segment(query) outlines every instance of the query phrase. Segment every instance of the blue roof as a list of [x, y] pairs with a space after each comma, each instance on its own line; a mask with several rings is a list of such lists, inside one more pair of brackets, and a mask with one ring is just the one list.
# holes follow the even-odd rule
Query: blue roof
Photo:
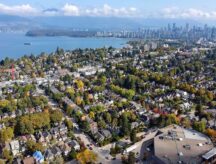
[[37, 161], [43, 161], [44, 159], [44, 157], [40, 151], [36, 151], [33, 155], [33, 156], [36, 160]]

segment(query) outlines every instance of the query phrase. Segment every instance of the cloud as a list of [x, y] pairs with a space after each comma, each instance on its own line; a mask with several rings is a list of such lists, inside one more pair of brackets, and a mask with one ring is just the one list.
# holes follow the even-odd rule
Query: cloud
[[205, 11], [198, 9], [193, 8], [185, 9], [181, 9], [177, 7], [171, 7], [167, 8], [164, 8], [160, 13], [159, 12], [157, 16], [161, 15], [162, 17], [167, 18], [182, 18], [199, 19], [216, 19], [216, 11]]
[[45, 9], [35, 8], [28, 4], [15, 5], [11, 6], [0, 3], [0, 14], [18, 15], [21, 16], [54, 16], [58, 15], [73, 16], [103, 16], [110, 17], [108, 16], [117, 17], [129, 17], [160, 18], [171, 18], [176, 19], [174, 18], [187, 19], [201, 19], [216, 20], [216, 10], [210, 11], [206, 11], [194, 8], [191, 8], [183, 9], [173, 6], [175, 7], [169, 7], [162, 9], [157, 12], [154, 11], [152, 12], [145, 13], [145, 11], [141, 11], [133, 6], [129, 7], [115, 7], [108, 5], [110, 4], [105, 4], [101, 6], [95, 7], [85, 7], [67, 3], [61, 7], [59, 8], [49, 8]]
[[97, 16], [109, 16], [122, 17], [126, 17], [135, 16], [135, 13], [136, 15], [138, 11], [135, 7], [125, 8], [126, 7], [116, 8], [109, 6], [111, 5], [105, 4], [104, 3], [103, 7], [99, 8], [91, 8], [86, 9], [83, 13], [84, 15]]
[[5, 5], [0, 3], [0, 13], [14, 15], [37, 15], [38, 11], [38, 10], [32, 7], [28, 4], [19, 5], [11, 6]]
[[65, 4], [63, 8], [62, 9], [64, 15], [69, 16], [79, 16], [80, 14], [80, 10], [78, 6], [70, 4]]
[[60, 14], [59, 10], [55, 8], [50, 8], [43, 10], [43, 15], [48, 16], [55, 16]]
[[37, 9], [33, 7], [29, 4], [24, 4], [20, 5], [10, 6], [3, 4], [0, 3], [0, 14], [18, 15], [21, 16], [54, 16], [58, 15], [73, 16], [105, 16], [124, 17], [132, 17], [137, 15], [138, 11], [138, 9], [134, 7], [124, 7], [116, 8], [106, 4], [100, 7], [87, 7], [89, 8], [82, 7], [72, 4], [67, 3], [63, 6], [57, 9], [57, 8]]

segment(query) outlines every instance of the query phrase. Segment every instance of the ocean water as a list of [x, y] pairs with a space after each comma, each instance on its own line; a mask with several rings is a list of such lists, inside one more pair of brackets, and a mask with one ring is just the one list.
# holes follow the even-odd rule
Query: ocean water
[[[38, 55], [42, 52], [50, 53], [56, 50], [57, 47], [64, 48], [62, 49], [68, 50], [72, 50], [78, 48], [98, 48], [106, 46], [111, 46], [117, 48], [119, 48], [126, 44], [128, 40], [127, 39], [113, 38], [84, 38], [62, 37], [28, 37], [23, 34], [5, 33], [0, 33], [0, 60], [5, 58], [6, 57], [16, 59], [24, 55], [29, 55], [31, 54]], [[24, 45], [24, 43], [31, 43], [31, 45]]]

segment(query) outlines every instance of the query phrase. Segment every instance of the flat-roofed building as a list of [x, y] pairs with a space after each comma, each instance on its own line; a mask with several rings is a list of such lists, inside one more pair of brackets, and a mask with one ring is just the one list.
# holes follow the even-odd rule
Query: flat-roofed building
[[203, 155], [202, 157], [205, 163], [216, 163], [216, 148], [214, 148], [212, 149]]
[[189, 129], [185, 129], [177, 125], [171, 125], [159, 130], [159, 135], [157, 135], [154, 139], [154, 154], [158, 163], [194, 163], [198, 164], [204, 162], [203, 158], [208, 156], [209, 155], [203, 156], [203, 155], [213, 149], [213, 145], [210, 139], [205, 135], [194, 130]]

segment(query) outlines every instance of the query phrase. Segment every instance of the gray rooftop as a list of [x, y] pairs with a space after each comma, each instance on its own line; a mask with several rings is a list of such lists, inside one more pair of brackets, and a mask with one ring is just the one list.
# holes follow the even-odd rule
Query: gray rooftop
[[161, 162], [166, 163], [177, 163], [180, 161], [184, 163], [201, 163], [203, 155], [208, 152], [213, 148], [213, 145], [209, 138], [203, 134], [200, 133], [196, 131], [188, 129], [185, 129], [179, 126], [175, 125], [171, 125], [159, 130], [162, 132], [154, 138], [154, 153], [155, 155]]
[[204, 159], [208, 160], [215, 155], [216, 155], [216, 148], [214, 148], [212, 149], [201, 157], [205, 158]]

